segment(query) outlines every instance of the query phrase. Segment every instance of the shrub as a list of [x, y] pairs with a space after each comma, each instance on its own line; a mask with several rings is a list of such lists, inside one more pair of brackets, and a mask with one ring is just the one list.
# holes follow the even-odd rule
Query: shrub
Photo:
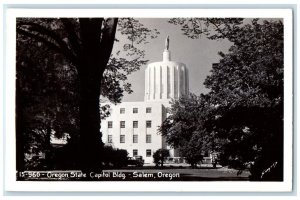
[[107, 167], [114, 167], [118, 168], [123, 167], [127, 165], [128, 155], [128, 154], [127, 150], [121, 149], [116, 149], [110, 146], [105, 146], [103, 150], [103, 164]]
[[154, 162], [156, 165], [157, 167], [160, 163], [161, 167], [163, 167], [163, 164], [166, 159], [166, 158], [170, 156], [169, 150], [165, 149], [158, 149], [153, 155]]

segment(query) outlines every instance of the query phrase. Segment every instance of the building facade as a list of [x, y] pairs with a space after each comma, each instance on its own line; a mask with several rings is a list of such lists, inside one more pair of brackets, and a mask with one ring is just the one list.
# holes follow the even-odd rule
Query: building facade
[[159, 62], [150, 63], [145, 70], [145, 97], [144, 101], [138, 102], [124, 102], [117, 105], [111, 104], [110, 103], [111, 115], [101, 122], [102, 139], [105, 145], [110, 145], [115, 148], [128, 150], [129, 156], [142, 156], [146, 163], [153, 163], [153, 153], [160, 148], [170, 149], [170, 157], [177, 156], [175, 151], [167, 146], [167, 145], [163, 136], [159, 134], [158, 129], [161, 125], [168, 115], [167, 110], [170, 106], [170, 101], [173, 99], [178, 99], [183, 95], [187, 95], [189, 92], [189, 81], [188, 70], [185, 64], [178, 62], [171, 61], [171, 54], [169, 50], [169, 38], [167, 37], [165, 44], [165, 48], [163, 52], [163, 60]]

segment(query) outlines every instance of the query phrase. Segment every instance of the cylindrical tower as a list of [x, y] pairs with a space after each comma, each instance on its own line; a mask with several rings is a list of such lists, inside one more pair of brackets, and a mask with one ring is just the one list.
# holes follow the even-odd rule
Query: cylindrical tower
[[167, 37], [163, 54], [163, 62], [158, 62], [150, 63], [147, 67], [145, 71], [145, 101], [157, 101], [175, 99], [179, 99], [183, 95], [187, 95], [189, 92], [189, 81], [188, 70], [185, 64], [178, 62], [171, 61], [171, 57], [169, 49], [169, 37]]

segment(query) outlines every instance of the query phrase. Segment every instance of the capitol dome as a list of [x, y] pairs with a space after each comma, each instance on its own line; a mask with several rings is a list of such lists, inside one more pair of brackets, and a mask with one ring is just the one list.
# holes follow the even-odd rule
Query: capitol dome
[[145, 101], [162, 101], [174, 99], [179, 99], [183, 95], [187, 95], [189, 92], [189, 82], [188, 69], [185, 64], [179, 62], [171, 61], [171, 54], [169, 50], [169, 37], [167, 37], [165, 44], [165, 48], [163, 52], [163, 60], [160, 62], [155, 62], [148, 64], [148, 65], [145, 71]]

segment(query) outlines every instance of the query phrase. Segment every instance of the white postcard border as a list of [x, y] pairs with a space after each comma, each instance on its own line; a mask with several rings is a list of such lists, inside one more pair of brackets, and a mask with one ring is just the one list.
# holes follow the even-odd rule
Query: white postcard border
[[[293, 143], [293, 76], [293, 30], [292, 9], [15, 9], [11, 8], [6, 10], [6, 23], [4, 28], [6, 37], [5, 40], [5, 69], [4, 73], [5, 79], [5, 119], [5, 136], [4, 140], [5, 144], [5, 190], [8, 191], [152, 191], [197, 192], [201, 191], [210, 192], [216, 191], [223, 192], [240, 192], [244, 191], [263, 192], [283, 192], [292, 190]], [[57, 17], [65, 17], [148, 17], [158, 18], [177, 17], [226, 17], [265, 18], [284, 18], [284, 182], [246, 182], [242, 181], [206, 182], [202, 181], [184, 182], [156, 182], [152, 181], [148, 182], [110, 182], [106, 181], [100, 182], [46, 181], [16, 181], [15, 136], [15, 78], [16, 70], [15, 66], [16, 50], [16, 17]]]

